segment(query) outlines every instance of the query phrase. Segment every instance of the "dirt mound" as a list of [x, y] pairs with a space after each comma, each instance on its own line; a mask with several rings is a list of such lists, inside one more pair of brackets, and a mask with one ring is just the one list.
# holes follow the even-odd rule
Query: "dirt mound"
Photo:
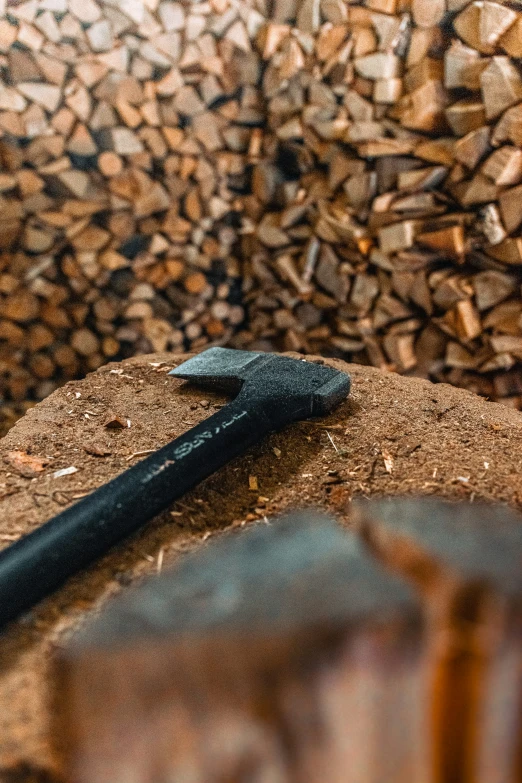
[[[18, 770], [10, 780], [43, 779], [54, 767], [46, 739], [49, 696], [46, 681], [51, 652], [81, 623], [87, 612], [97, 611], [106, 600], [142, 576], [162, 569], [183, 552], [231, 525], [242, 525], [297, 505], [317, 504], [348, 521], [351, 498], [358, 495], [418, 493], [444, 496], [471, 502], [481, 499], [496, 500], [517, 507], [522, 504], [522, 414], [459, 389], [336, 361], [326, 362], [353, 375], [353, 394], [328, 419], [299, 423], [270, 438], [202, 484], [137, 535], [15, 624], [0, 639], [0, 770]], [[103, 367], [83, 380], [67, 384], [25, 415], [0, 443], [0, 545], [6, 546], [44, 521], [206, 417], [225, 402], [225, 398], [188, 387], [165, 374], [185, 357], [158, 353]], [[109, 429], [107, 420], [127, 422], [131, 425]], [[73, 467], [65, 476], [58, 472]]]

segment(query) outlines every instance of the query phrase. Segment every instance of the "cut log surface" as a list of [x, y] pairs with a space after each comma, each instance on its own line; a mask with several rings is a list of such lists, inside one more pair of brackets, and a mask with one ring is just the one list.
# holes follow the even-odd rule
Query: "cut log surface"
[[[352, 395], [328, 418], [295, 425], [273, 436], [199, 486], [135, 537], [116, 549], [0, 635], [0, 779], [20, 783], [61, 783], [50, 743], [50, 668], [57, 651], [90, 614], [93, 618], [108, 601], [131, 584], [171, 566], [188, 552], [219, 536], [225, 528], [239, 528], [300, 506], [321, 507], [350, 525], [352, 497], [415, 494], [438, 495], [468, 503], [486, 499], [522, 509], [522, 478], [518, 467], [522, 445], [522, 419], [520, 413], [462, 390], [340, 361], [308, 357], [352, 374]], [[80, 381], [72, 381], [41, 402], [20, 420], [0, 443], [0, 546], [5, 547], [213, 413], [227, 398], [167, 378], [167, 372], [188, 357], [163, 352], [107, 365]], [[484, 272], [482, 292], [504, 295], [507, 281]], [[43, 354], [51, 328], [30, 332], [35, 354]], [[408, 334], [395, 332], [393, 348], [408, 361]], [[56, 362], [67, 367], [76, 352], [64, 345], [56, 354]], [[114, 302], [107, 296], [95, 308], [100, 318], [107, 320]], [[503, 395], [513, 394], [513, 375], [503, 372]], [[358, 344], [347, 328], [341, 339], [353, 347]], [[379, 346], [368, 337], [365, 345], [378, 356]], [[450, 284], [443, 287], [448, 300], [456, 295]], [[22, 340], [25, 325], [14, 324]], [[513, 316], [507, 309], [501, 314], [504, 321]], [[147, 328], [160, 330], [150, 317]], [[357, 296], [368, 296], [362, 285]], [[313, 313], [305, 314], [313, 324]]]
[[[7, 2], [0, 24], [0, 281], [0, 395], [18, 401], [46, 396], [57, 384], [102, 364], [108, 355], [98, 347], [109, 337], [117, 358], [152, 350], [200, 348], [215, 342], [241, 347], [323, 353], [463, 386], [518, 408], [522, 403], [520, 357], [509, 351], [498, 353], [495, 337], [522, 335], [520, 213], [522, 122], [521, 32], [522, 5], [488, 0], [300, 0], [296, 2], [251, 0], [97, 2], [32, 0], [28, 3]], [[512, 283], [503, 299], [481, 313], [472, 330], [462, 329], [454, 309], [457, 299], [477, 300], [477, 280], [486, 271], [508, 275]], [[17, 330], [18, 324], [43, 324], [54, 339], [42, 349], [55, 368], [44, 380], [31, 371], [32, 346]], [[97, 336], [90, 354], [76, 350], [67, 364], [55, 359], [83, 327]], [[110, 317], [97, 315], [97, 301], [111, 299]], [[440, 292], [450, 284], [456, 293], [454, 302]], [[397, 350], [397, 332], [412, 349]], [[503, 375], [508, 366], [512, 374], [507, 395]]]
[[[422, 624], [419, 605], [411, 590], [368, 557], [357, 538], [319, 516], [302, 512], [249, 531], [233, 534], [189, 557], [176, 569], [115, 603], [57, 662], [57, 743], [63, 747], [66, 777], [74, 782], [110, 783], [131, 765], [136, 782], [144, 783], [152, 776], [168, 779], [186, 776], [213, 781], [238, 778], [246, 768], [260, 780], [323, 781], [327, 769], [331, 780], [342, 780], [348, 766], [360, 781], [428, 781], [428, 737], [425, 727], [427, 684], [422, 665]], [[117, 737], [125, 731], [128, 752], [122, 754]], [[379, 726], [378, 742], [373, 742], [365, 730]], [[285, 744], [291, 736], [293, 751], [289, 759]], [[104, 707], [100, 710], [99, 694], [105, 693]]]

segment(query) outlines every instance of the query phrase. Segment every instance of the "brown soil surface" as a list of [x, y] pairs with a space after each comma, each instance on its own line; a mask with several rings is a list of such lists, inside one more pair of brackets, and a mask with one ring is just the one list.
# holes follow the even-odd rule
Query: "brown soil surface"
[[[11, 627], [0, 638], [0, 780], [30, 782], [52, 776], [53, 764], [47, 740], [49, 692], [48, 675], [52, 652], [88, 614], [99, 610], [106, 600], [143, 576], [169, 564], [181, 553], [232, 525], [242, 525], [292, 506], [315, 504], [348, 520], [350, 498], [359, 495], [415, 493], [446, 496], [467, 501], [496, 500], [518, 507], [522, 504], [522, 414], [462, 390], [333, 360], [326, 362], [352, 373], [353, 394], [329, 419], [299, 423], [277, 434], [215, 475], [91, 569], [68, 582], [67, 586]], [[183, 356], [162, 354], [133, 358], [121, 364], [107, 365], [83, 380], [67, 384], [25, 415], [0, 443], [0, 546], [8, 546], [16, 536], [29, 532], [74, 501], [144, 457], [140, 452], [158, 448], [207, 416], [226, 399], [189, 387], [165, 375]], [[22, 451], [47, 463], [34, 477], [25, 477], [13, 465], [12, 451]], [[130, 427], [110, 430], [104, 426], [109, 413], [130, 420]], [[74, 466], [78, 472], [54, 478], [55, 471]], [[249, 476], [257, 477], [258, 491], [249, 490]]]

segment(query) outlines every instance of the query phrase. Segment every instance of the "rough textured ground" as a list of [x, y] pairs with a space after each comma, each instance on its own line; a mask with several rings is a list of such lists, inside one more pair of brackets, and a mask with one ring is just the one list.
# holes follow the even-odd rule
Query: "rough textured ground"
[[[165, 567], [184, 552], [228, 527], [275, 514], [291, 505], [316, 504], [348, 520], [350, 499], [357, 495], [416, 493], [442, 495], [470, 502], [478, 499], [497, 500], [515, 507], [522, 506], [522, 414], [454, 388], [333, 361], [332, 366], [352, 372], [352, 397], [327, 419], [297, 424], [270, 438], [247, 455], [226, 467], [90, 570], [71, 580], [68, 585], [0, 636], [0, 781], [30, 781], [52, 776], [53, 764], [47, 742], [48, 691], [47, 678], [51, 654], [84, 618], [139, 577]], [[26, 414], [0, 443], [0, 546], [5, 546], [142, 458], [145, 451], [159, 447], [213, 412], [226, 399], [190, 388], [166, 375], [169, 369], [183, 361], [181, 355], [161, 354], [134, 358], [122, 364], [108, 365], [81, 381], [69, 383]], [[12, 451], [21, 451], [35, 458], [33, 467], [46, 463], [33, 479], [22, 475]], [[130, 420], [130, 427], [109, 430], [103, 425], [112, 414]], [[75, 466], [77, 473], [55, 478], [57, 470]], [[257, 477], [258, 491], [249, 490], [250, 476]]]

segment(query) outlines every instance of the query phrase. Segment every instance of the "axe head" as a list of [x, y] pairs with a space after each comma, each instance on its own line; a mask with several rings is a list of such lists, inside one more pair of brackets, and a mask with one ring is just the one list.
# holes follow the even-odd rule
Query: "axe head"
[[234, 394], [240, 393], [243, 401], [247, 399], [253, 404], [260, 403], [282, 406], [286, 411], [295, 410], [293, 418], [326, 415], [348, 396], [350, 389], [350, 376], [325, 365], [268, 353], [260, 353], [214, 347], [195, 356], [171, 371], [170, 375], [186, 380], [194, 384]]

